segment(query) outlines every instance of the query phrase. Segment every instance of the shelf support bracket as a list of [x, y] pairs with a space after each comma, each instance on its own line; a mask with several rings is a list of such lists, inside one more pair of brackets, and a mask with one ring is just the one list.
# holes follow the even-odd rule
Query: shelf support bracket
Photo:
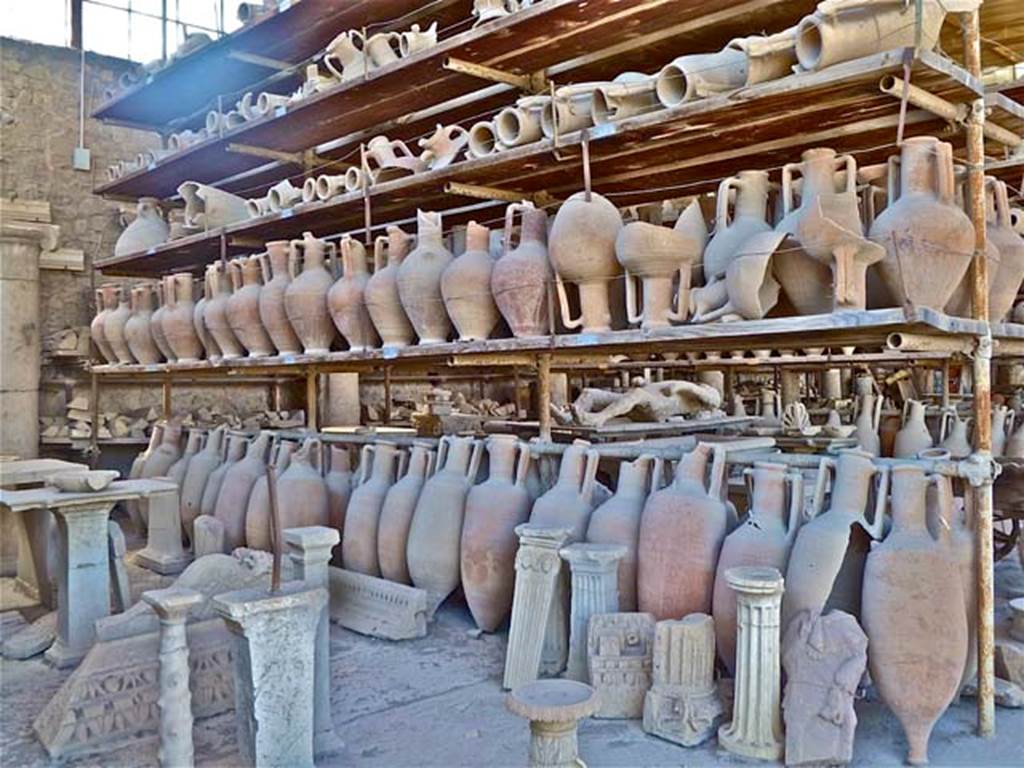
[[516, 203], [526, 200], [539, 207], [545, 207], [558, 201], [547, 192], [542, 190], [537, 192], [519, 192], [512, 190], [505, 190], [489, 186], [466, 184], [458, 182], [446, 182], [444, 190], [446, 194], [458, 195], [480, 199], [504, 201]]
[[525, 75], [517, 74], [480, 64], [474, 63], [453, 57], [447, 57], [443, 63], [443, 68], [447, 70], [494, 82], [509, 84], [527, 93], [534, 94], [541, 94], [546, 92], [548, 88], [548, 81], [544, 70]]
[[242, 154], [250, 155], [305, 167], [307, 159], [306, 153], [290, 153], [246, 144], [236, 143], [228, 143], [226, 151]]
[[286, 71], [294, 69], [295, 65], [289, 62], [256, 54], [241, 51], [233, 50], [228, 53], [228, 58], [266, 68], [281, 71]]

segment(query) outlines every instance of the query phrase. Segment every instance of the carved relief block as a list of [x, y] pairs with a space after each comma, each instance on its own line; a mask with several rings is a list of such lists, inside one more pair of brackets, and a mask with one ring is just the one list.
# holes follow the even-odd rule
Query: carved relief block
[[330, 567], [328, 571], [330, 596], [329, 609], [331, 620], [347, 628], [362, 634], [385, 639], [398, 640], [422, 637], [427, 634], [427, 591], [335, 567]]
[[642, 717], [645, 697], [652, 684], [652, 660], [656, 621], [653, 615], [648, 613], [609, 613], [590, 616], [587, 638], [587, 658], [590, 683], [600, 693], [600, 706], [594, 716], [598, 718], [617, 718], [634, 719]]

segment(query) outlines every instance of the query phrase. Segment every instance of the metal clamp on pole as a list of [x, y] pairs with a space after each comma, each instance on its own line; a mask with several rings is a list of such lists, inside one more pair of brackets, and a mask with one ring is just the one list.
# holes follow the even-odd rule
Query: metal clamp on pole
[[530, 94], [537, 94], [544, 93], [548, 87], [548, 81], [544, 70], [525, 75], [517, 74], [480, 64], [474, 63], [453, 57], [447, 57], [442, 64], [444, 69], [490, 81], [511, 85], [520, 90]]

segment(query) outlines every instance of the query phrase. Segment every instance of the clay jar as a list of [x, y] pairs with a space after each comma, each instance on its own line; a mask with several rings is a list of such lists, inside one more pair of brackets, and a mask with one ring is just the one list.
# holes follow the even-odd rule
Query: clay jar
[[[272, 542], [269, 481], [265, 471], [256, 480], [250, 492], [245, 514], [245, 527], [246, 547], [268, 551], [272, 551]], [[297, 446], [289, 441], [280, 441], [272, 448], [271, 457], [275, 479], [279, 480], [285, 471], [289, 468], [292, 456]], [[282, 502], [280, 490], [278, 490], [279, 515]]]
[[933, 538], [926, 527], [925, 493], [928, 481], [922, 468], [910, 464], [892, 467], [892, 503], [893, 527], [883, 542], [875, 547], [868, 556], [864, 571], [862, 624], [869, 640], [869, 669], [880, 696], [901, 723], [909, 744], [908, 762], [913, 765], [927, 764], [927, 745], [934, 724], [958, 693], [967, 653], [967, 619], [960, 580], [957, 576], [958, 566], [947, 543]]
[[[364, 291], [364, 302], [384, 347], [404, 347], [412, 343], [415, 338], [415, 331], [401, 304], [397, 283], [398, 271], [411, 246], [412, 238], [398, 227], [388, 226], [387, 237], [377, 237], [374, 244], [374, 273], [367, 281]], [[386, 263], [383, 257], [386, 244]]]
[[530, 461], [529, 447], [511, 435], [492, 435], [486, 442], [489, 460], [489, 473], [486, 481], [471, 488], [467, 497], [464, 522], [461, 537], [460, 569], [462, 585], [470, 611], [478, 627], [485, 632], [495, 632], [508, 616], [511, 610], [515, 577], [515, 559], [519, 544], [514, 528], [529, 519], [531, 500], [526, 484]]
[[718, 555], [728, 527], [727, 507], [704, 485], [712, 450], [707, 444], [698, 444], [695, 450], [683, 456], [677, 466], [672, 484], [654, 492], [648, 498], [642, 514], [638, 548], [638, 610], [655, 614], [658, 620], [673, 619], [693, 613], [710, 613]]
[[491, 281], [494, 262], [489, 251], [489, 229], [472, 221], [468, 225], [466, 235], [466, 250], [446, 267], [441, 279], [441, 291], [445, 307], [461, 341], [487, 340], [501, 317], [491, 292]]
[[114, 287], [115, 303], [115, 308], [107, 313], [103, 322], [105, 339], [113, 352], [119, 364], [130, 364], [135, 361], [128, 344], [125, 334], [125, 327], [131, 315], [131, 310], [124, 287]]
[[865, 452], [873, 456], [880, 456], [881, 444], [879, 432], [881, 424], [882, 397], [876, 395], [871, 388], [871, 380], [866, 378], [867, 388], [857, 396], [857, 414], [855, 418], [856, 431], [855, 435], [860, 448]]
[[114, 286], [108, 286], [95, 292], [97, 312], [90, 326], [91, 338], [105, 361], [109, 364], [117, 363], [117, 358], [113, 350], [107, 341], [104, 332], [104, 322], [107, 315], [115, 306], [116, 299]]
[[952, 458], [957, 459], [965, 458], [973, 451], [968, 436], [968, 428], [970, 421], [961, 419], [958, 412], [953, 406], [943, 411], [941, 419], [939, 447], [946, 450]]
[[200, 513], [203, 493], [211, 475], [220, 464], [223, 456], [226, 427], [222, 425], [208, 433], [204, 448], [191, 459], [180, 486], [180, 517], [183, 530], [191, 541], [193, 535], [193, 523]]
[[169, 303], [162, 320], [162, 327], [168, 343], [179, 362], [195, 362], [202, 356], [203, 349], [194, 326], [194, 309], [192, 276], [188, 273], [181, 273], [171, 276], [167, 285]]
[[632, 462], [620, 462], [618, 482], [614, 495], [595, 509], [591, 516], [586, 535], [586, 542], [624, 546], [627, 552], [619, 562], [618, 579], [619, 611], [636, 611], [637, 601], [637, 578], [639, 533], [643, 508], [649, 493], [658, 482], [662, 471], [662, 462], [644, 454]]
[[181, 425], [174, 423], [168, 423], [164, 425], [160, 444], [150, 452], [143, 467], [140, 478], [164, 477], [181, 455], [181, 449], [180, 444], [182, 432]]
[[203, 433], [199, 430], [189, 429], [184, 451], [178, 459], [170, 468], [167, 472], [167, 476], [173, 483], [179, 487], [179, 491], [192, 458], [199, 452], [202, 446]]
[[[325, 255], [329, 250], [333, 262], [336, 258], [336, 245], [316, 238], [309, 232], [304, 232], [302, 240], [292, 240], [291, 266], [294, 278], [285, 291], [285, 308], [289, 322], [302, 344], [305, 354], [327, 354], [336, 336], [336, 331], [327, 306], [326, 297], [333, 283], [332, 273], [326, 268]], [[298, 264], [298, 248], [303, 250], [302, 271], [296, 275], [294, 270]]]
[[[506, 208], [503, 254], [492, 267], [490, 290], [498, 309], [516, 338], [548, 335], [549, 331], [547, 293], [551, 272], [546, 246], [547, 214], [528, 203], [515, 203]], [[520, 212], [522, 221], [518, 246], [511, 248], [514, 215]]]
[[126, 227], [117, 240], [114, 247], [114, 255], [119, 256], [143, 252], [150, 248], [168, 241], [169, 235], [169, 226], [160, 213], [160, 202], [157, 198], [149, 197], [143, 197], [138, 200], [135, 219]]
[[925, 421], [925, 406], [923, 402], [915, 400], [908, 400], [904, 403], [902, 428], [896, 433], [893, 451], [893, 458], [913, 458], [920, 452], [933, 446], [933, 441]]
[[215, 510], [220, 491], [225, 476], [230, 469], [244, 457], [248, 444], [244, 435], [232, 434], [228, 436], [228, 443], [224, 458], [220, 465], [212, 472], [204, 488], [200, 508], [200, 515], [212, 516]]
[[[746, 520], [727, 536], [722, 546], [716, 571], [712, 605], [712, 614], [714, 618], [717, 651], [732, 676], [735, 672], [737, 607], [735, 591], [729, 587], [725, 574], [730, 568], [744, 566], [762, 566], [774, 568], [785, 574], [790, 549], [798, 531], [803, 501], [803, 481], [799, 472], [787, 473], [786, 465], [758, 462], [753, 469], [744, 470], [750, 501], [750, 507]], [[787, 506], [787, 482], [789, 489]]]
[[320, 459], [321, 444], [318, 439], [308, 438], [292, 455], [288, 467], [281, 475], [277, 483], [279, 509], [282, 531], [291, 528], [314, 526], [326, 526], [329, 521], [329, 502], [327, 488], [320, 470]]
[[412, 584], [427, 591], [434, 602], [439, 605], [460, 583], [460, 544], [467, 494], [476, 477], [482, 453], [482, 443], [473, 439], [446, 436], [438, 443], [438, 470], [424, 485], [417, 503], [409, 533], [407, 548], [407, 560]]
[[193, 312], [193, 325], [204, 351], [206, 359], [217, 362], [222, 356], [220, 350], [205, 324], [205, 307], [213, 293], [211, 286], [211, 277], [209, 267], [204, 275], [203, 295], [195, 304]]
[[151, 321], [153, 310], [153, 295], [148, 287], [142, 286], [132, 289], [133, 311], [125, 326], [125, 338], [132, 355], [139, 363], [147, 365], [161, 362], [162, 356], [153, 338], [151, 328]]
[[262, 256], [264, 283], [259, 295], [259, 319], [279, 354], [284, 355], [295, 355], [301, 351], [301, 343], [291, 326], [286, 313], [284, 295], [291, 281], [291, 275], [289, 269], [289, 257], [291, 246], [289, 241], [279, 240], [266, 243], [267, 252]]
[[208, 297], [204, 312], [204, 318], [206, 326], [218, 347], [224, 360], [236, 359], [243, 356], [246, 352], [230, 326], [227, 313], [228, 305], [231, 295], [228, 276], [220, 263], [210, 266], [209, 276], [212, 294]]
[[441, 343], [446, 342], [451, 332], [451, 324], [445, 308], [441, 288], [441, 277], [454, 255], [445, 247], [442, 237], [442, 221], [439, 213], [418, 211], [418, 231], [417, 244], [401, 264], [397, 274], [397, 286], [402, 305], [419, 339], [420, 344]]
[[177, 358], [166, 337], [163, 327], [163, 318], [168, 309], [165, 303], [167, 281], [171, 278], [164, 277], [155, 287], [157, 305], [151, 317], [151, 331], [154, 340], [166, 361], [175, 362]]
[[[560, 207], [555, 217], [548, 240], [550, 261], [554, 269], [562, 320], [566, 328], [594, 332], [609, 331], [612, 327], [612, 309], [611, 298], [613, 287], [621, 273], [621, 267], [615, 256], [615, 243], [623, 222], [618, 210], [607, 198], [594, 193], [579, 192], [568, 198]], [[572, 318], [565, 282], [577, 285], [579, 293], [580, 317]]]
[[595, 480], [599, 458], [598, 454], [590, 449], [590, 443], [583, 440], [575, 440], [562, 454], [557, 481], [553, 487], [536, 500], [532, 509], [529, 522], [534, 525], [551, 528], [564, 528], [570, 531], [568, 542], [582, 541], [586, 533], [591, 513], [594, 507]]
[[377, 540], [380, 514], [387, 492], [393, 484], [400, 469], [397, 465], [401, 454], [394, 445], [383, 443], [363, 446], [359, 470], [359, 482], [352, 492], [345, 516], [342, 540], [342, 556], [345, 569], [373, 576], [380, 576]]
[[[348, 450], [343, 446], [331, 445], [329, 453], [329, 470], [324, 477], [328, 492], [329, 514], [329, 525], [340, 533], [344, 530], [344, 523], [346, 511], [352, 491], [352, 475]], [[340, 550], [338, 554], [340, 562]]]
[[[741, 171], [737, 176], [726, 178], [720, 183], [716, 197], [715, 230], [703, 253], [703, 268], [706, 282], [724, 278], [729, 264], [745, 241], [754, 235], [773, 230], [767, 219], [769, 181], [767, 171]], [[733, 193], [736, 200], [732, 204]], [[730, 216], [730, 203], [733, 211]]]
[[870, 305], [874, 307], [913, 305], [930, 307], [942, 311], [968, 270], [974, 247], [974, 229], [967, 215], [955, 204], [952, 146], [933, 137], [922, 136], [904, 139], [899, 158], [891, 157], [889, 164], [889, 206], [874, 220], [868, 237], [885, 248], [886, 257], [873, 268], [876, 278], [870, 285]]
[[273, 342], [262, 325], [259, 307], [261, 265], [258, 257], [236, 259], [229, 263], [229, 268], [233, 270], [232, 281], [235, 287], [227, 303], [226, 314], [229, 325], [235, 336], [248, 351], [248, 356], [253, 358], [266, 357], [275, 353]]
[[377, 537], [378, 560], [381, 576], [392, 581], [405, 584], [411, 584], [407, 561], [407, 547], [409, 533], [419, 496], [426, 479], [434, 470], [435, 453], [427, 445], [414, 445], [409, 453], [407, 468], [402, 477], [387, 491], [380, 516]]
[[379, 346], [380, 340], [365, 303], [365, 289], [369, 279], [365, 249], [362, 243], [346, 235], [340, 242], [343, 275], [333, 285], [327, 295], [327, 304], [335, 326], [348, 343], [350, 351], [362, 351]]
[[269, 432], [261, 432], [248, 446], [243, 459], [230, 467], [224, 476], [219, 492], [213, 514], [223, 525], [225, 550], [228, 552], [245, 545], [245, 519], [250, 495], [257, 479], [265, 473], [266, 458], [272, 437]]

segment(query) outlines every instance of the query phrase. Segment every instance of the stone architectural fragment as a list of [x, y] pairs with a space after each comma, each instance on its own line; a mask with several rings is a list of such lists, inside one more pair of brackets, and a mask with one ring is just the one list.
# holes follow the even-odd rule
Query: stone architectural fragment
[[653, 656], [653, 684], [646, 696], [643, 712], [643, 728], [645, 732], [685, 746], [695, 746], [712, 737], [723, 712], [714, 678], [715, 646], [713, 618], [706, 614], [691, 614], [681, 620], [667, 620], [658, 622], [655, 629]]
[[193, 541], [193, 548], [194, 556], [197, 560], [205, 556], [213, 554], [225, 554], [225, 533], [223, 523], [211, 515], [201, 515], [194, 520], [193, 530], [194, 534]]
[[594, 716], [598, 718], [615, 718], [634, 719], [643, 717], [644, 701], [652, 682], [652, 659], [656, 621], [650, 613], [609, 613], [590, 616], [587, 637], [587, 658], [590, 683], [600, 695], [600, 705]]
[[163, 575], [180, 573], [192, 559], [182, 546], [182, 531], [179, 496], [176, 488], [167, 492], [151, 495], [148, 500], [148, 534], [146, 547], [135, 555], [136, 562], [142, 566]]
[[426, 636], [428, 615], [428, 593], [424, 590], [331, 566], [328, 570], [330, 590], [330, 619], [342, 626], [365, 635], [394, 640], [408, 639]]
[[108, 524], [108, 549], [110, 577], [112, 588], [113, 607], [115, 611], [122, 612], [128, 609], [131, 605], [132, 600], [125, 559], [127, 552], [127, 546], [123, 532], [117, 522], [110, 520]]
[[560, 556], [568, 562], [571, 570], [571, 597], [569, 651], [566, 677], [583, 682], [589, 682], [587, 666], [587, 631], [590, 617], [596, 614], [617, 612], [619, 607], [618, 582], [618, 563], [626, 554], [625, 546], [587, 543], [574, 543], [560, 550]]
[[51, 611], [3, 640], [2, 655], [7, 658], [20, 660], [29, 658], [43, 652], [51, 646], [56, 637], [57, 621], [57, 611]]
[[577, 730], [578, 721], [593, 714], [598, 705], [599, 698], [594, 689], [585, 684], [568, 680], [541, 680], [527, 683], [517, 687], [507, 695], [506, 704], [510, 711], [529, 720], [531, 733], [528, 764], [532, 768], [586, 768], [578, 753]]

